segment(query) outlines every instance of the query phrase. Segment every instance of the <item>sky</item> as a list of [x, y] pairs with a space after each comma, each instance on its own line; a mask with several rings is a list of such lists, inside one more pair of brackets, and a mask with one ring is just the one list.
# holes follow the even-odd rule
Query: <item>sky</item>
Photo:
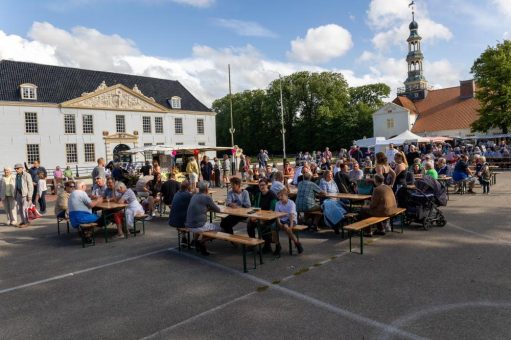
[[[390, 85], [393, 96], [406, 78], [406, 61], [408, 28], [412, 15], [408, 0], [122, 0], [0, 0], [0, 58], [123, 73], [178, 80], [206, 105], [228, 93], [227, 64], [231, 65], [232, 92], [265, 87], [278, 76], [304, 70], [315, 72], [330, 71], [342, 73], [351, 87], [380, 82]], [[511, 0], [415, 0], [415, 17], [423, 40], [422, 49], [425, 56], [424, 71], [426, 79], [436, 88], [458, 86], [460, 80], [471, 79], [470, 69], [474, 61], [486, 48], [511, 37]]]

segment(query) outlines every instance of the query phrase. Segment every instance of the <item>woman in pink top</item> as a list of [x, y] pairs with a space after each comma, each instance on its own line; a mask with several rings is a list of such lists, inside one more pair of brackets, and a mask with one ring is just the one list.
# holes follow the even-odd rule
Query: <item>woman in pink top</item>
[[58, 192], [58, 187], [62, 184], [63, 180], [63, 172], [60, 167], [61, 166], [57, 166], [53, 173], [53, 189], [55, 194], [59, 193]]

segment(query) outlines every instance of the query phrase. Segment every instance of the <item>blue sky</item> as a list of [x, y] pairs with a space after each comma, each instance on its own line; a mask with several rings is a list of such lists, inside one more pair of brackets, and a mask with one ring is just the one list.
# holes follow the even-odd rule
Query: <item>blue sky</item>
[[[287, 74], [301, 70], [342, 72], [352, 86], [375, 82], [385, 82], [395, 90], [406, 77], [406, 41], [411, 14], [407, 0], [258, 0], [47, 0], [2, 0], [0, 4], [0, 58], [31, 61], [60, 65], [138, 74], [179, 80], [208, 105], [227, 91], [226, 64], [231, 63], [234, 91], [264, 87], [280, 73]], [[470, 78], [469, 70], [475, 58], [489, 45], [493, 45], [511, 35], [511, 0], [416, 0], [415, 10], [426, 58], [425, 77], [436, 87], [454, 86], [462, 79]]]

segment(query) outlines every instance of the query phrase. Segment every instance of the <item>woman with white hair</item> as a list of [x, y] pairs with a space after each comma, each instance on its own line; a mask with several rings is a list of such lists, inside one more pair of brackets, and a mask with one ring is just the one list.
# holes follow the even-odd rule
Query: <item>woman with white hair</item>
[[126, 219], [126, 223], [127, 227], [132, 228], [134, 224], [134, 215], [140, 215], [144, 214], [144, 209], [138, 201], [135, 194], [132, 189], [127, 188], [123, 182], [117, 182], [114, 189], [122, 195], [117, 201], [119, 203], [123, 203], [127, 204], [125, 211]]

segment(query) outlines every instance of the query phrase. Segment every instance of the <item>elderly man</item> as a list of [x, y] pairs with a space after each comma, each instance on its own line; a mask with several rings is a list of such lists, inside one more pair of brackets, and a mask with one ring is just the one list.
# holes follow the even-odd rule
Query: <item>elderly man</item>
[[340, 193], [355, 193], [354, 187], [355, 189], [355, 187], [354, 183], [350, 180], [349, 173], [349, 169], [348, 164], [344, 163], [341, 166], [340, 171], [338, 171], [334, 177], [334, 180], [337, 185], [338, 188]]
[[15, 194], [16, 184], [16, 176], [12, 174], [11, 168], [5, 167], [4, 170], [4, 176], [0, 180], [0, 199], [3, 203], [4, 207], [7, 217], [7, 225], [17, 225], [16, 200]]
[[[197, 249], [204, 255], [209, 255], [206, 248], [204, 239], [198, 241], [198, 237], [197, 233], [208, 231], [225, 231], [223, 228], [215, 224], [208, 222], [207, 215], [208, 211], [220, 212], [220, 208], [216, 205], [211, 197], [208, 193], [209, 183], [205, 181], [200, 181], [198, 186], [199, 192], [191, 198], [187, 211], [185, 226], [191, 229], [194, 234], [195, 242]], [[230, 230], [231, 234], [232, 230]]]
[[54, 211], [57, 218], [67, 218], [69, 217], [68, 212], [68, 201], [71, 193], [74, 191], [75, 187], [75, 183], [71, 181], [69, 181], [64, 183], [64, 190], [60, 191], [57, 196], [57, 199], [56, 199]]
[[177, 228], [182, 228], [185, 224], [187, 215], [187, 211], [189, 206], [192, 195], [190, 191], [190, 186], [189, 182], [185, 180], [186, 181], [181, 182], [179, 190], [174, 196], [173, 194], [173, 199], [171, 202], [172, 208], [170, 211], [168, 223], [171, 226]]
[[[321, 211], [321, 207], [319, 203], [317, 203], [315, 198], [316, 194], [324, 196], [326, 194], [318, 185], [311, 181], [312, 176], [311, 173], [306, 172], [303, 176], [303, 180], [298, 185], [298, 189], [296, 201], [296, 207], [298, 213], [303, 212], [305, 213], [317, 211]], [[320, 215], [314, 216], [314, 218], [311, 230], [316, 230], [320, 219]]]
[[[374, 182], [375, 188], [372, 195], [370, 206], [362, 208], [359, 214], [359, 218], [361, 219], [373, 216], [376, 217], [385, 217], [392, 216], [397, 208], [396, 198], [392, 189], [390, 186], [384, 184], [384, 177], [380, 174], [376, 174], [374, 177]], [[378, 230], [373, 234], [378, 235], [385, 235], [382, 224], [378, 224]]]
[[468, 193], [475, 194], [473, 190], [475, 183], [476, 178], [472, 176], [472, 172], [468, 166], [468, 156], [464, 154], [460, 156], [460, 160], [456, 163], [453, 174], [453, 180], [456, 182], [464, 181], [467, 180], [469, 187]]
[[34, 188], [32, 195], [32, 202], [34, 205], [36, 204], [37, 186], [39, 179], [39, 173], [44, 173], [44, 177], [46, 178], [47, 177], [47, 173], [45, 168], [40, 166], [40, 164], [39, 160], [35, 160], [32, 165], [32, 167], [28, 170], [32, 179], [32, 184]]
[[80, 224], [94, 223], [98, 223], [98, 225], [102, 225], [102, 218], [92, 213], [92, 208], [103, 201], [101, 197], [94, 201], [90, 199], [86, 192], [86, 184], [80, 181], [76, 183], [76, 187], [74, 191], [70, 194], [68, 204], [68, 208], [70, 221], [73, 228], [78, 229]]
[[103, 197], [107, 188], [105, 181], [106, 179], [100, 176], [97, 176], [94, 180], [94, 185], [91, 194], [91, 199], [95, 199], [99, 197]]
[[363, 179], [364, 174], [363, 170], [360, 169], [360, 167], [359, 163], [355, 162], [353, 164], [353, 168], [349, 173], [349, 178], [351, 182], [355, 183], [360, 180]]
[[[241, 207], [244, 208], [250, 208], [251, 204], [249, 195], [248, 191], [241, 188], [241, 179], [236, 177], [232, 177], [230, 181], [231, 186], [231, 190], [228, 191], [226, 201], [226, 207], [237, 208]], [[221, 226], [227, 232], [233, 234], [233, 227], [238, 223], [244, 220], [245, 218], [230, 215], [222, 219]]]
[[[94, 180], [95, 179], [98, 177], [102, 177], [104, 181], [106, 179], [105, 166], [105, 162], [104, 158], [99, 158], [97, 161], [97, 165], [93, 170], [91, 174], [91, 176]], [[95, 182], [93, 185], [93, 189], [97, 186]]]
[[30, 207], [30, 203], [33, 196], [34, 187], [31, 175], [25, 172], [22, 164], [16, 164], [14, 168], [16, 172], [15, 188], [15, 192], [16, 202], [18, 213], [21, 217], [21, 223], [17, 226], [20, 228], [24, 228], [30, 225], [28, 217], [28, 208]]

